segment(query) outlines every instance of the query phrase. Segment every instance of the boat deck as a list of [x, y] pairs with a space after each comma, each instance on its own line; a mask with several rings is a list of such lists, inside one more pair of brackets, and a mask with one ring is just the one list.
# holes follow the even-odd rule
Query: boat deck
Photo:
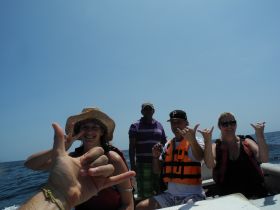
[[263, 198], [255, 200], [249, 200], [252, 204], [258, 207], [259, 209], [264, 210], [279, 210], [280, 208], [280, 194], [275, 195], [271, 196], [270, 196]]
[[216, 198], [212, 198], [205, 200], [199, 201], [192, 204], [185, 204], [166, 208], [162, 208], [162, 210], [225, 210], [223, 209], [230, 210], [240, 210], [238, 209], [247, 210], [279, 210], [280, 208], [280, 194], [275, 195], [266, 197], [264, 198], [253, 200], [249, 200], [241, 194], [237, 193], [238, 194], [233, 194]]
[[253, 199], [248, 200], [245, 196], [239, 193], [218, 197], [213, 194], [215, 191], [215, 183], [212, 178], [212, 171], [202, 164], [202, 176], [203, 180], [202, 184], [206, 192], [207, 198], [206, 200], [199, 201], [192, 204], [185, 204], [161, 209], [166, 210], [225, 210], [240, 210], [238, 209], [247, 210], [257, 210], [255, 209], [264, 210], [279, 210], [280, 208], [280, 164], [265, 163], [261, 165], [265, 176], [265, 184], [267, 188], [271, 195], [263, 198], [252, 200]]

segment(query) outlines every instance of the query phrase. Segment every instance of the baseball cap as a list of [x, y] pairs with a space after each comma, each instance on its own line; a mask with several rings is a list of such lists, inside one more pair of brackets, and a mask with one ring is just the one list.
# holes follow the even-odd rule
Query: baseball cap
[[148, 103], [143, 103], [142, 106], [142, 110], [147, 107], [149, 107], [153, 109], [154, 109], [154, 107], [152, 103], [150, 103], [146, 102]]
[[182, 119], [186, 121], [187, 121], [187, 116], [185, 111], [181, 110], [175, 110], [171, 112], [170, 111], [169, 117], [170, 115], [170, 119], [168, 121], [172, 120], [173, 119]]

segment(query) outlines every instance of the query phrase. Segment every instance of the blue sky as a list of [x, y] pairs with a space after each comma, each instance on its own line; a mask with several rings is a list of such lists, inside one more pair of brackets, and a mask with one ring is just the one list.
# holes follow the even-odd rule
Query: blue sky
[[158, 0], [125, 1], [121, 0], [88, 1], [52, 0], [47, 1], [37, 0], [0, 0], [0, 91], [1, 141], [0, 162], [22, 160], [32, 153], [52, 147], [53, 133], [51, 123], [58, 122], [64, 127], [67, 117], [79, 113], [83, 107], [95, 106], [100, 108], [111, 116], [116, 122], [117, 126], [115, 131], [113, 143], [121, 149], [128, 149], [128, 130], [131, 123], [140, 118], [140, 105], [147, 100], [155, 104], [156, 111], [154, 117], [162, 123], [169, 138], [173, 137], [167, 121], [169, 112], [175, 109], [183, 109], [187, 112], [191, 127], [200, 122], [200, 128], [215, 126], [214, 137], [218, 137], [217, 118], [221, 112], [230, 111], [234, 113], [238, 121], [238, 133], [254, 133], [249, 123], [266, 120], [266, 132], [279, 131], [280, 103], [279, 99], [280, 29], [279, 25], [280, 15], [280, 2], [276, 0], [237, 0], [233, 1], [221, 0], [178, 0], [174, 1]]

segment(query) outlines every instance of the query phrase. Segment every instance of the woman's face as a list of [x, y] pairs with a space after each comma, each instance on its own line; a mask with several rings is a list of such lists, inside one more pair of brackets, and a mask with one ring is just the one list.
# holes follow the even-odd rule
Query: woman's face
[[228, 116], [225, 116], [221, 118], [219, 123], [219, 127], [221, 131], [222, 136], [231, 135], [235, 135], [236, 130], [237, 126], [237, 123], [234, 117], [235, 116], [230, 115], [226, 115]]
[[84, 123], [80, 126], [80, 132], [83, 132], [82, 139], [84, 144], [95, 146], [100, 145], [101, 139], [101, 138], [104, 134], [104, 131], [101, 126], [97, 123], [93, 121], [89, 121]]

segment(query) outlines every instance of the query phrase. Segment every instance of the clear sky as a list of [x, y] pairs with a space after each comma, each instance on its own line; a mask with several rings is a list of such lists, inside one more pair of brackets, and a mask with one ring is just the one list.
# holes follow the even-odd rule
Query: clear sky
[[99, 107], [116, 121], [116, 127], [113, 143], [121, 149], [128, 149], [128, 131], [130, 124], [141, 117], [140, 107], [143, 102], [148, 101], [152, 102], [156, 109], [154, 117], [162, 123], [169, 138], [173, 137], [167, 120], [169, 112], [175, 109], [182, 109], [187, 112], [191, 127], [200, 122], [200, 128], [215, 126], [214, 137], [218, 137], [217, 118], [221, 112], [230, 111], [234, 113], [238, 121], [238, 133], [253, 133], [250, 123], [260, 121], [266, 121], [266, 132], [279, 131], [280, 103], [279, 96], [280, 84], [279, 80], [280, 52], [280, 1], [276, 0], [146, 0], [104, 0], [100, 1], [86, 0], [81, 1], [75, 0], [0, 0], [0, 120], [1, 133], [0, 162], [26, 159], [30, 154], [51, 147], [53, 137], [52, 122], [58, 122], [64, 127], [67, 117], [79, 113], [83, 107], [92, 106]]

